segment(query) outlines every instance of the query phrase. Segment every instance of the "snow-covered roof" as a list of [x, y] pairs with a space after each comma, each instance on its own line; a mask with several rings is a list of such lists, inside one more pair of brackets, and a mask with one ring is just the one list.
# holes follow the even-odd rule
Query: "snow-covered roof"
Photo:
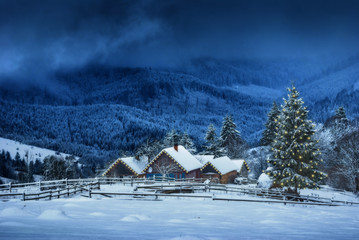
[[244, 159], [236, 159], [231, 161], [238, 167], [238, 172], [240, 172], [243, 166], [243, 163], [246, 168], [247, 168], [248, 172], [250, 170], [248, 166], [248, 165]]
[[147, 158], [140, 158], [139, 160], [134, 157], [126, 157], [124, 158], [119, 158], [104, 172], [103, 176], [107, 175], [106, 174], [120, 163], [124, 164], [130, 170], [136, 175], [142, 174], [141, 173], [148, 163], [148, 162]]
[[176, 162], [183, 167], [186, 172], [189, 172], [193, 170], [198, 169], [202, 167], [202, 164], [189, 152], [182, 146], [178, 144], [178, 151], [175, 150], [174, 147], [167, 148], [162, 150], [151, 162], [144, 170], [148, 167], [163, 154], [166, 154], [170, 157]]
[[207, 163], [209, 161], [213, 159], [214, 159], [214, 155], [194, 155], [195, 158], [203, 165]]
[[212, 159], [210, 159], [201, 169], [203, 170], [206, 166], [210, 165], [221, 174], [225, 174], [230, 172], [233, 171], [238, 171], [238, 166], [235, 164], [234, 164], [232, 160], [226, 156], [218, 158]]
[[142, 158], [139, 160], [133, 157], [129, 157], [125, 158], [121, 158], [122, 161], [134, 171], [137, 173], [135, 174], [141, 174], [141, 173], [148, 163], [148, 160], [146, 158]]

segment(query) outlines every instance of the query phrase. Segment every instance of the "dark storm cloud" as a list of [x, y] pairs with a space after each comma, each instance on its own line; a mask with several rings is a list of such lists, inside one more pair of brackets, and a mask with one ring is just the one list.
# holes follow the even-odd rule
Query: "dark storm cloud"
[[98, 0], [68, 1], [27, 1], [0, 1], [0, 75], [5, 76], [16, 76], [24, 78], [40, 78], [56, 69], [79, 67], [91, 62], [117, 66], [149, 66], [172, 67], [183, 63], [192, 58], [204, 56], [219, 58], [266, 57], [308, 55], [315, 54], [332, 49], [351, 46], [356, 47], [359, 19], [358, 4], [354, 1], [270, 1], [210, 1], [190, 0], [167, 1], [163, 0], [133, 1], [102, 1]]

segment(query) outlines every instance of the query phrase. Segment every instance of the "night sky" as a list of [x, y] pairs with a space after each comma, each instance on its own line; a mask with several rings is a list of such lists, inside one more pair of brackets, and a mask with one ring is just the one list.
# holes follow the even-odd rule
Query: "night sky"
[[113, 66], [174, 68], [180, 66], [195, 58], [202, 57], [211, 57], [221, 59], [239, 59], [243, 58], [264, 59], [287, 58], [315, 58], [357, 54], [359, 50], [359, 1], [316, 1], [312, 0], [268, 1], [204, 1], [188, 0], [169, 1], [164, 0], [152, 1], [106, 1], [102, 0], [64, 1], [9, 0], [0, 2], [0, 77], [16, 76], [20, 78], [26, 76], [41, 76], [55, 70], [81, 67], [89, 63], [96, 63]]

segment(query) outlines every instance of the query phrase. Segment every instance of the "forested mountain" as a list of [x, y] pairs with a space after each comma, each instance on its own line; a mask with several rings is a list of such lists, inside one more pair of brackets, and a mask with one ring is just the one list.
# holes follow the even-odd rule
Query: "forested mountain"
[[199, 147], [204, 143], [204, 136], [208, 125], [212, 123], [219, 130], [225, 114], [232, 114], [244, 140], [255, 146], [259, 141], [266, 117], [273, 100], [279, 101], [284, 96], [286, 87], [294, 80], [310, 110], [310, 117], [316, 121], [324, 122], [327, 117], [331, 115], [338, 105], [344, 105], [350, 118], [359, 117], [359, 107], [353, 102], [359, 100], [359, 61], [354, 58], [335, 65], [314, 65], [302, 60], [278, 61], [269, 62], [261, 61], [224, 61], [207, 58], [193, 60], [190, 64], [173, 69], [143, 68], [119, 68], [97, 65], [89, 65], [84, 68], [58, 71], [48, 76], [51, 81], [22, 81], [14, 79], [9, 80], [3, 79], [0, 85], [0, 136], [22, 141], [31, 144], [81, 156], [101, 154], [114, 158], [121, 151], [132, 151], [148, 138], [162, 138], [166, 132], [172, 129], [187, 131]]

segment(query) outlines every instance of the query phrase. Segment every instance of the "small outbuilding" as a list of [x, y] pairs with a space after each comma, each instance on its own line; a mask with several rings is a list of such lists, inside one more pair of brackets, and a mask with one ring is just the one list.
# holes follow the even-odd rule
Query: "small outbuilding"
[[206, 160], [206, 163], [202, 166], [201, 171], [202, 172], [201, 177], [204, 178], [210, 179], [214, 178], [218, 178], [221, 184], [222, 183], [223, 184], [232, 183], [237, 176], [238, 168], [236, 164], [229, 158], [226, 156], [218, 158], [212, 158], [209, 156], [203, 158]]
[[174, 178], [178, 179], [187, 178], [200, 178], [200, 169], [202, 166], [200, 162], [189, 152], [181, 145], [174, 145], [176, 146], [164, 149], [145, 167], [143, 171], [147, 178], [155, 176], [165, 176]]
[[103, 174], [103, 176], [110, 177], [122, 177], [126, 176], [141, 177], [145, 175], [142, 172], [148, 163], [148, 162], [147, 158], [146, 158], [124, 157], [126, 158], [119, 158], [112, 164], [110, 166]]
[[244, 159], [235, 159], [231, 161], [237, 166], [238, 176], [241, 177], [248, 178], [248, 174], [250, 171], [250, 169], [247, 163]]

